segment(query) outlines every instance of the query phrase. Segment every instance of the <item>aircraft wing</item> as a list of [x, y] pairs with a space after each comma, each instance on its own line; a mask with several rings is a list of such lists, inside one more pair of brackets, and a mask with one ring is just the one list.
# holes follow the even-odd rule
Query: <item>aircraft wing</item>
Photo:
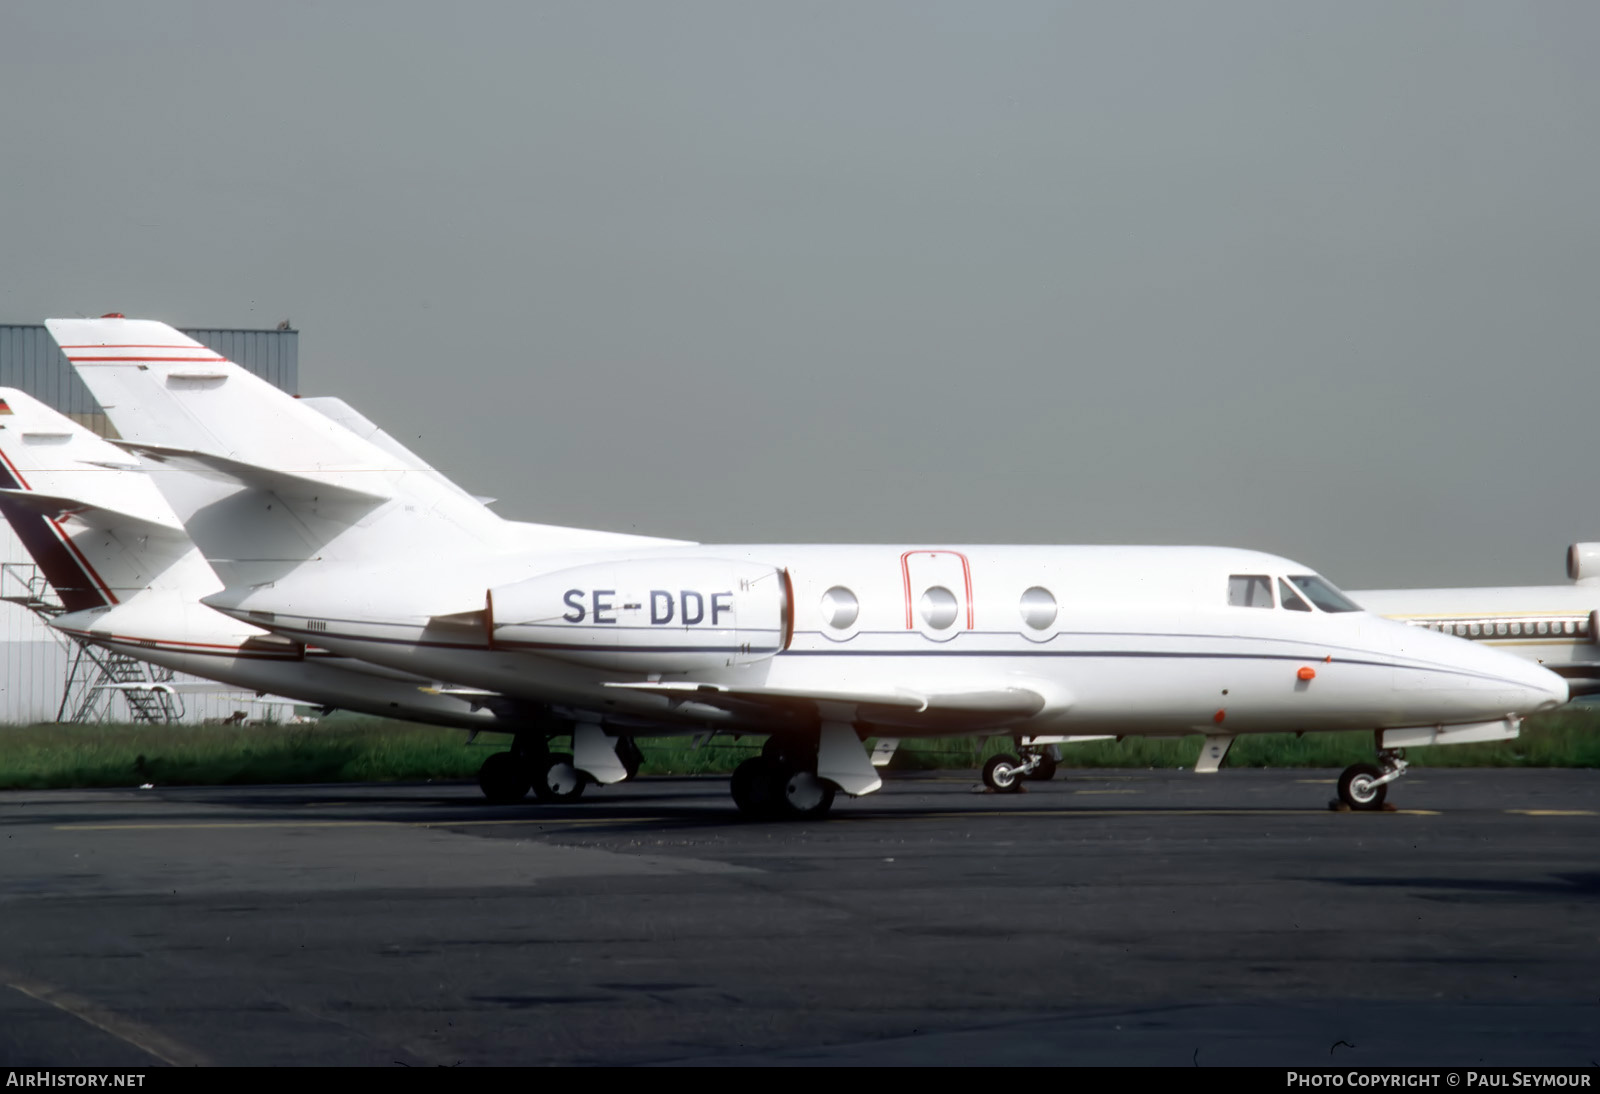
[[618, 682], [606, 686], [661, 696], [675, 702], [689, 702], [724, 709], [737, 714], [753, 714], [764, 710], [788, 716], [815, 711], [821, 713], [824, 707], [847, 707], [849, 721], [899, 729], [940, 728], [958, 725], [978, 730], [1001, 727], [1026, 719], [1046, 707], [1046, 697], [1029, 688], [973, 689], [939, 693], [919, 693], [906, 690], [876, 691], [861, 689], [791, 689], [689, 682], [647, 683]]

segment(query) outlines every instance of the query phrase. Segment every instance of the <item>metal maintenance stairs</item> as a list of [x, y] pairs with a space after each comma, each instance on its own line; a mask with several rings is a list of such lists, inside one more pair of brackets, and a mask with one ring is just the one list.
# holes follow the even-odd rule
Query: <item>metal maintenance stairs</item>
[[[184, 714], [181, 699], [172, 689], [158, 686], [173, 681], [174, 670], [142, 661], [122, 653], [108, 650], [67, 635], [47, 626], [47, 630], [70, 656], [69, 670], [55, 721], [83, 724], [105, 721], [112, 708], [112, 696], [121, 695], [133, 723], [166, 724], [180, 720]], [[65, 609], [36, 564], [0, 563], [0, 601], [17, 604], [31, 611], [47, 624]], [[151, 685], [143, 688], [120, 687], [129, 684]]]

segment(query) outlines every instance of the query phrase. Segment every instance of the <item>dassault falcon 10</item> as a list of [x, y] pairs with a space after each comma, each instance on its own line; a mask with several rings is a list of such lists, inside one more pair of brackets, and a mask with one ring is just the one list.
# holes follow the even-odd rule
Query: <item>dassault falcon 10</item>
[[[1305, 565], [1261, 552], [1213, 547], [882, 545], [710, 545], [504, 521], [432, 476], [395, 471], [383, 452], [165, 324], [109, 317], [46, 324], [131, 450], [141, 457], [225, 587], [204, 603], [291, 640], [528, 705], [541, 723], [487, 763], [481, 780], [492, 797], [517, 797], [541, 779], [614, 781], [617, 743], [638, 735], [703, 731], [766, 736], [766, 747], [733, 774], [732, 796], [752, 816], [807, 817], [825, 814], [838, 792], [865, 795], [882, 784], [861, 743], [866, 736], [1007, 735], [1047, 743], [1053, 735], [1206, 735], [1215, 749], [1242, 732], [1376, 730], [1380, 764], [1352, 766], [1340, 779], [1340, 795], [1355, 808], [1374, 808], [1404, 767], [1403, 746], [1515, 736], [1522, 716], [1567, 701], [1563, 679], [1509, 655], [1366, 614]], [[574, 756], [552, 757], [547, 741], [571, 733]]]

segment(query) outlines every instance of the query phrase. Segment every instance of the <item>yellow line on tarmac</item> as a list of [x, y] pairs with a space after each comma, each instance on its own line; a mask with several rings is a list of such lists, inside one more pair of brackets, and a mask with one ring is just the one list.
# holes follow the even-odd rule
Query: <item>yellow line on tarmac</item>
[[542, 818], [512, 819], [495, 819], [448, 821], [404, 822], [408, 826], [421, 828], [506, 825], [617, 825], [641, 823], [665, 823], [676, 818], [644, 816], [646, 817]]
[[[511, 818], [414, 821], [355, 820], [342, 821], [181, 822], [125, 824], [71, 824], [54, 826], [57, 831], [88, 831], [270, 829], [362, 827], [445, 828], [522, 825], [543, 826], [596, 826], [663, 823], [688, 819], [683, 817], [642, 816], [624, 817]], [[1294, 816], [1313, 816], [1331, 812], [1325, 809], [1308, 807], [1295, 809], [1203, 808], [1174, 809], [1142, 808], [1035, 810], [980, 810], [927, 813], [879, 813], [862, 816], [835, 814], [838, 820], [941, 820], [986, 817], [1094, 818], [1144, 816], [1213, 816], [1217, 817]], [[1417, 809], [1371, 811], [1375, 815], [1439, 816], [1441, 811]], [[1509, 811], [1538, 815], [1597, 815], [1588, 811]], [[1124, 791], [1079, 791], [1075, 793], [1128, 793]]]
[[341, 821], [185, 822], [116, 824], [70, 824], [53, 826], [59, 831], [195, 830], [372, 827], [432, 828], [497, 825], [598, 825], [667, 822], [671, 817], [627, 817], [615, 818], [595, 817], [549, 818], [532, 818], [407, 821], [363, 820]]
[[1599, 815], [1596, 811], [1590, 810], [1527, 809], [1510, 809], [1503, 811], [1508, 814], [1543, 817], [1568, 816], [1582, 816], [1593, 817]]
[[[1246, 817], [1269, 816], [1315, 816], [1329, 814], [1332, 810], [1311, 808], [1295, 809], [1128, 809], [1040, 810], [1019, 809], [1015, 811], [999, 810], [893, 815], [904, 819], [925, 820], [944, 820], [977, 817], [1049, 817], [1072, 818], [1084, 817], [1173, 816], [1231, 816]], [[1393, 815], [1428, 816], [1442, 815], [1439, 811], [1411, 809], [1370, 811], [1373, 816]], [[879, 814], [870, 819], [891, 819], [891, 815]]]
[[403, 825], [403, 822], [372, 820], [351, 820], [347, 821], [264, 821], [242, 822], [167, 822], [104, 824], [68, 824], [55, 826], [55, 830], [96, 831], [141, 830], [304, 828], [370, 827]]
[[154, 1028], [116, 1013], [101, 1005], [70, 992], [39, 981], [21, 978], [0, 969], [0, 977], [14, 990], [58, 1009], [172, 1066], [211, 1066], [211, 1061], [200, 1053], [173, 1040]]

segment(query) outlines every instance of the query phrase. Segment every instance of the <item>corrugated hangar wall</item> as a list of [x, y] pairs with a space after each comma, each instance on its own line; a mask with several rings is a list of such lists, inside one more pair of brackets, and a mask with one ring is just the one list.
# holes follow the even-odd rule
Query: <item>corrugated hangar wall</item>
[[[0, 603], [0, 725], [54, 720], [61, 702], [70, 654], [62, 641], [27, 608], [13, 603]], [[81, 382], [43, 325], [0, 324], [0, 386], [19, 388], [104, 435], [110, 433], [104, 413]], [[298, 392], [298, 330], [184, 329], [186, 334], [291, 394]], [[228, 716], [240, 708], [238, 695], [185, 695], [186, 720]], [[9, 524], [0, 519], [0, 562], [28, 565], [32, 560], [13, 534]], [[113, 700], [109, 717], [120, 720], [124, 713], [120, 699]]]

